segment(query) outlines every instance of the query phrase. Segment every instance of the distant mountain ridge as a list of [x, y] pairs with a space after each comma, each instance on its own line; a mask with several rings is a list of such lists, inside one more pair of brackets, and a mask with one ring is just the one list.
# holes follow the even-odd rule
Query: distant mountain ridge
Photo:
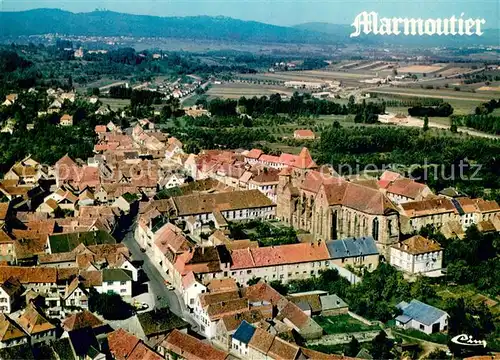
[[247, 43], [277, 43], [334, 45], [341, 44], [374, 44], [379, 45], [388, 44], [413, 46], [417, 45], [434, 46], [455, 46], [480, 44], [497, 45], [500, 34], [498, 29], [486, 29], [483, 37], [471, 36], [454, 37], [424, 36], [380, 36], [372, 35], [349, 38], [353, 30], [352, 25], [315, 22], [296, 25], [291, 27], [272, 25], [254, 21], [246, 21], [225, 17], [196, 16], [190, 17], [163, 17], [120, 13], [108, 11], [97, 11], [85, 13], [74, 13], [58, 9], [35, 9], [21, 12], [0, 12], [0, 36], [16, 36], [39, 35], [52, 33], [86, 36], [111, 36], [156, 37], [223, 41]]
[[108, 11], [97, 11], [86, 13], [74, 13], [57, 9], [37, 9], [19, 12], [0, 12], [0, 35], [5, 36], [38, 35], [42, 34], [55, 33], [70, 35], [105, 36], [162, 37], [171, 37], [189, 39], [218, 40], [248, 42], [281, 43], [300, 43], [333, 44], [340, 39], [335, 39], [330, 35], [312, 31], [273, 25], [252, 21], [244, 21], [226, 17], [197, 16], [193, 17], [162, 17], [119, 13]]

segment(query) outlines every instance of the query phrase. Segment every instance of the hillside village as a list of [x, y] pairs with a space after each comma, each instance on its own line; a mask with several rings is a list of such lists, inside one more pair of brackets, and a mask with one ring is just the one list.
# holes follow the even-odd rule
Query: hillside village
[[[445, 247], [423, 231], [432, 228], [448, 239], [465, 239], [472, 228], [480, 234], [500, 233], [500, 206], [496, 201], [468, 197], [451, 188], [435, 193], [427, 186], [390, 169], [374, 176], [341, 176], [332, 169], [318, 165], [306, 146], [297, 154], [270, 155], [259, 149], [202, 149], [199, 154], [188, 153], [183, 143], [148, 119], [136, 119], [126, 128], [114, 120], [95, 126], [94, 156], [82, 160], [65, 155], [53, 164], [42, 164], [34, 153], [15, 163], [2, 177], [0, 189], [0, 358], [24, 358], [29, 353], [37, 358], [132, 359], [322, 359], [377, 358], [381, 353], [360, 347], [353, 354], [323, 352], [324, 346], [360, 343], [394, 342], [400, 335], [422, 333], [432, 350], [448, 349], [431, 340], [448, 332], [451, 314], [415, 297], [397, 303], [385, 323], [355, 312], [343, 294], [316, 288], [292, 292], [293, 286], [318, 280], [348, 287], [360, 286], [378, 269], [393, 273], [408, 284], [432, 281], [448, 276], [443, 262]], [[73, 116], [60, 111], [65, 102], [84, 101], [98, 105], [98, 98], [47, 90], [51, 103], [40, 115], [59, 113], [61, 127], [73, 127]], [[404, 340], [391, 351], [403, 354], [416, 344]], [[314, 132], [297, 132], [298, 140], [314, 139]], [[332, 330], [340, 319], [355, 329]], [[19, 101], [16, 94], [7, 95], [3, 107]], [[100, 105], [95, 115], [109, 115], [109, 108]], [[10, 132], [15, 123], [10, 122], [1, 131]]]

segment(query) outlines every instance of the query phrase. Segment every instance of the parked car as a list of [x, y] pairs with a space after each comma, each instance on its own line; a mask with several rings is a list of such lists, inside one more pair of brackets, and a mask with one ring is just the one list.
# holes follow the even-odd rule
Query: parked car
[[146, 310], [150, 307], [149, 306], [148, 304], [144, 302], [140, 302], [136, 301], [133, 305], [136, 310], [137, 311], [141, 311]]
[[140, 248], [140, 251], [144, 253], [146, 252], [146, 249], [144, 248]]
[[167, 285], [167, 289], [171, 291], [175, 290], [175, 287], [171, 285]]

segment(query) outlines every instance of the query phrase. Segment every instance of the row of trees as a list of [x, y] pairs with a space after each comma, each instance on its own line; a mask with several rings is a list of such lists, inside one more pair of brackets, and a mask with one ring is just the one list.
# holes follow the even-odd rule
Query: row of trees
[[451, 120], [454, 125], [460, 126], [464, 126], [475, 129], [481, 131], [493, 134], [500, 134], [500, 116], [490, 115], [471, 115], [454, 115]]
[[454, 283], [463, 285], [474, 284], [479, 290], [484, 291], [494, 296], [500, 295], [500, 235], [496, 233], [483, 233], [479, 231], [476, 226], [470, 226], [467, 230], [464, 239], [453, 239], [449, 240], [429, 226], [421, 230], [421, 234], [437, 241], [445, 248], [444, 255], [444, 265], [448, 270], [447, 272], [448, 280]]
[[435, 288], [430, 279], [425, 277], [420, 277], [411, 283], [404, 279], [403, 274], [391, 266], [383, 262], [372, 272], [365, 272], [361, 282], [352, 286], [346, 279], [340, 276], [337, 270], [326, 270], [317, 278], [291, 281], [287, 285], [275, 280], [269, 284], [283, 295], [290, 293], [317, 290], [323, 290], [336, 294], [347, 301], [351, 311], [367, 318], [387, 322], [402, 312], [394, 306], [401, 301], [408, 301], [415, 299], [434, 305], [448, 312], [450, 316], [448, 329], [448, 333], [450, 337], [463, 333], [471, 334], [476, 338], [484, 339], [494, 335], [496, 329], [491, 312], [484, 303], [479, 303], [459, 297], [444, 300], [437, 295]]
[[495, 109], [500, 108], [500, 99], [498, 100], [493, 99], [488, 102], [484, 103], [477, 107], [476, 106], [475, 113], [477, 115], [481, 115], [488, 114], [492, 113]]
[[421, 117], [425, 116], [436, 117], [447, 117], [453, 114], [453, 107], [448, 103], [442, 103], [437, 106], [433, 106], [427, 107], [418, 105], [418, 106], [411, 107], [407, 110], [410, 116], [416, 116]]
[[255, 117], [263, 115], [274, 115], [282, 113], [292, 115], [342, 115], [353, 114], [358, 116], [359, 122], [376, 122], [377, 117], [371, 115], [383, 114], [385, 111], [385, 102], [376, 102], [356, 104], [353, 97], [349, 98], [349, 103], [346, 105], [339, 104], [331, 101], [313, 98], [310, 94], [300, 94], [295, 92], [289, 100], [282, 100], [280, 94], [273, 94], [268, 98], [264, 96], [250, 98], [242, 97], [238, 100], [228, 99], [224, 100], [220, 99], [214, 99], [208, 103], [208, 108], [212, 115], [219, 116], [233, 116], [238, 113], [245, 114]]
[[[390, 165], [395, 166], [402, 170], [407, 170], [411, 176], [425, 182], [438, 191], [449, 186], [455, 186], [471, 196], [483, 196], [483, 189], [500, 188], [500, 160], [497, 155], [500, 151], [500, 142], [489, 139], [474, 137], [463, 138], [450, 136], [446, 134], [425, 134], [420, 129], [399, 127], [346, 127], [342, 128], [333, 126], [322, 132], [321, 139], [317, 145], [312, 148], [314, 157], [321, 164], [331, 164], [342, 173], [361, 171], [366, 167], [382, 169]], [[478, 168], [475, 164], [482, 164], [477, 174]], [[474, 182], [470, 180], [475, 173]]]

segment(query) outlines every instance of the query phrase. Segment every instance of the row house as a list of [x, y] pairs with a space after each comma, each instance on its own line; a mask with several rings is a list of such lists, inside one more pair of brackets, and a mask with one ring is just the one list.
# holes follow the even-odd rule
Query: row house
[[55, 167], [56, 186], [60, 187], [64, 184], [67, 184], [76, 189], [83, 190], [88, 187], [89, 188], [94, 189], [100, 184], [100, 177], [99, 170], [95, 167], [86, 165], [80, 166], [72, 159], [67, 155], [66, 155], [56, 162]]
[[374, 240], [370, 238], [360, 238], [326, 242], [292, 244], [269, 247], [259, 247], [236, 249], [229, 252], [224, 244], [213, 247], [196, 247], [177, 256], [172, 275], [174, 285], [184, 291], [186, 306], [191, 307], [197, 296], [205, 292], [207, 284], [215, 279], [231, 277], [241, 285], [247, 284], [249, 280], [258, 278], [268, 281], [278, 280], [286, 283], [291, 280], [305, 279], [319, 275], [321, 271], [335, 268], [353, 284], [360, 280], [346, 269], [346, 265], [375, 269], [378, 264], [379, 253]]
[[302, 167], [305, 165], [312, 168], [317, 166], [312, 161], [305, 164], [304, 159], [310, 156], [308, 149], [304, 147], [301, 151], [299, 155], [295, 155], [286, 153], [282, 153], [280, 156], [276, 156], [264, 154], [261, 150], [257, 149], [253, 149], [244, 155], [244, 161], [251, 165], [259, 164], [263, 166], [280, 170], [287, 167]]
[[174, 265], [178, 256], [184, 252], [189, 251], [193, 246], [183, 234], [182, 230], [172, 224], [167, 222], [156, 231], [154, 232], [153, 239], [152, 253], [153, 255], [152, 260], [155, 265], [170, 277], [174, 271]]
[[458, 220], [456, 208], [451, 199], [439, 197], [437, 198], [405, 203], [401, 204], [402, 209], [401, 216], [401, 232], [407, 234], [418, 232], [420, 229], [429, 225], [439, 229], [446, 223], [453, 222]]
[[494, 200], [489, 201], [481, 198], [472, 199], [464, 197], [459, 197], [451, 200], [455, 207], [456, 207], [460, 223], [464, 230], [474, 224], [476, 225], [482, 222], [492, 222], [499, 213], [500, 215], [500, 205]]
[[130, 258], [130, 252], [124, 244], [85, 245], [82, 243], [72, 251], [40, 255], [38, 258], [38, 265], [42, 267], [69, 268], [76, 267], [83, 271], [100, 270], [107, 268], [129, 270], [132, 274], [133, 281], [137, 281], [138, 277], [138, 269], [135, 267]]
[[[312, 339], [321, 337], [323, 331], [321, 327], [296, 305], [278, 294], [279, 301], [270, 298], [264, 294], [275, 291], [262, 282], [250, 289], [240, 291], [232, 278], [213, 280], [206, 288], [211, 292], [199, 294], [194, 307], [193, 316], [206, 336], [217, 341], [227, 349], [233, 329], [245, 319], [250, 319], [254, 322], [272, 320], [275, 324], [279, 324], [288, 331], [293, 329], [306, 339]], [[216, 282], [216, 289], [211, 285]]]
[[16, 163], [5, 173], [3, 178], [6, 180], [15, 180], [19, 184], [29, 184], [36, 185], [41, 180], [46, 180], [54, 177], [53, 169], [47, 166], [44, 166], [32, 158], [30, 154], [27, 157]]
[[462, 197], [456, 198], [439, 197], [435, 198], [401, 204], [402, 209], [401, 224], [402, 232], [405, 233], [417, 232], [423, 227], [430, 225], [438, 229], [444, 228], [452, 228], [454, 223], [463, 230], [465, 230], [472, 225], [481, 225], [486, 228], [490, 227], [497, 231], [497, 224], [500, 211], [500, 207], [496, 201], [490, 201], [479, 198], [473, 199]]
[[31, 345], [39, 343], [48, 343], [56, 339], [56, 326], [50, 322], [42, 311], [32, 303], [29, 303], [26, 308], [16, 321], [22, 329], [29, 337]]
[[17, 323], [8, 316], [4, 314], [0, 313], [0, 349], [21, 345], [28, 344], [29, 342], [29, 337], [21, 328]]
[[[260, 327], [254, 326], [243, 320], [232, 338], [231, 349], [240, 359], [258, 360], [262, 359], [271, 360], [280, 360], [287, 359], [291, 360], [300, 359], [304, 360], [309, 359], [324, 359], [329, 358], [329, 355], [298, 346], [298, 345], [290, 343], [271, 333]], [[344, 357], [336, 355], [335, 358], [344, 359]]]
[[176, 329], [172, 331], [158, 347], [158, 352], [168, 360], [174, 360], [178, 359], [185, 360], [191, 359], [206, 360], [224, 360], [229, 359], [229, 354], [214, 347], [209, 344], [198, 339], [190, 335]]
[[24, 291], [24, 288], [18, 279], [14, 277], [11, 277], [0, 283], [0, 313], [4, 313], [9, 314], [17, 309], [20, 304], [21, 295]]
[[419, 183], [411, 179], [404, 177], [397, 173], [390, 171], [385, 171], [381, 176], [378, 182], [378, 184], [382, 192], [386, 194], [391, 200], [398, 204], [414, 201], [419, 201], [423, 200], [427, 197], [434, 195], [430, 188], [427, 185]]
[[109, 352], [110, 352], [113, 359], [117, 360], [138, 359], [159, 360], [163, 360], [164, 358], [152, 349], [143, 341], [134, 335], [120, 328], [108, 334], [107, 339]]
[[238, 220], [263, 219], [272, 219], [275, 215], [275, 206], [269, 198], [257, 190], [247, 190], [243, 191], [226, 192], [210, 194], [198, 194], [173, 197], [172, 200], [174, 204], [176, 218], [185, 221], [192, 220], [201, 225], [209, 223], [211, 221], [217, 221], [214, 213], [219, 212], [227, 221]]
[[279, 280], [286, 283], [291, 280], [296, 280], [305, 279], [318, 275], [320, 271], [330, 268], [331, 259], [325, 242], [319, 242], [317, 243], [305, 243], [247, 249], [235, 250], [231, 253], [231, 257], [232, 261], [229, 275], [241, 284], [246, 284], [251, 278], [260, 278], [266, 281], [270, 281]]

